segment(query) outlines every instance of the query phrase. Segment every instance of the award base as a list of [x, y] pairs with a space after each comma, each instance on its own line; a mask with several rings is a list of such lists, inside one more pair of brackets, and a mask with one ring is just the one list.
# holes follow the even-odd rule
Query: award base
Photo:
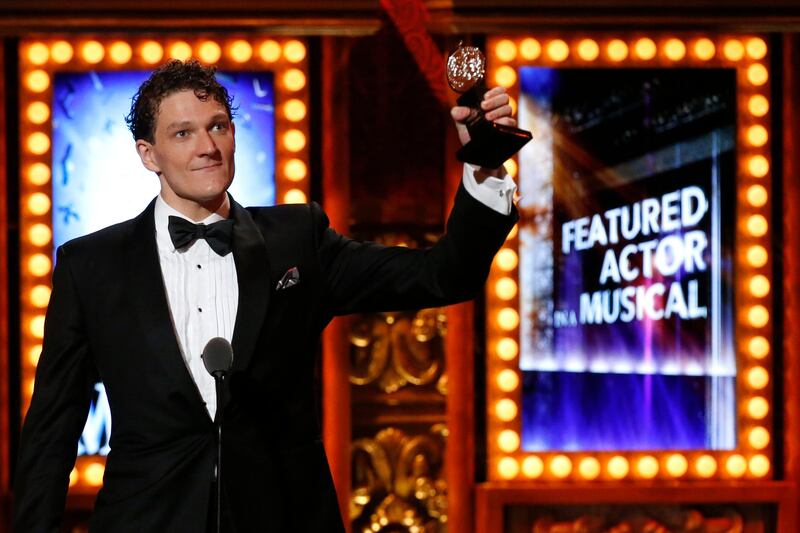
[[490, 122], [482, 118], [468, 126], [471, 140], [459, 149], [456, 154], [460, 161], [487, 168], [494, 169], [498, 168], [533, 138], [531, 132], [514, 127]]

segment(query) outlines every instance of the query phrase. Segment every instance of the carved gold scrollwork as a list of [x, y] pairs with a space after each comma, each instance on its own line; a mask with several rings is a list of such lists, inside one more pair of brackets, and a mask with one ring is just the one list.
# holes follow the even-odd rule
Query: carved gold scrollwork
[[411, 436], [398, 429], [390, 428], [381, 431], [373, 438], [359, 439], [352, 444], [353, 487], [350, 503], [350, 518], [353, 524], [353, 530], [373, 533], [395, 531], [437, 532], [447, 519], [447, 490], [442, 474], [446, 429], [441, 425], [436, 425], [428, 434]]
[[571, 532], [594, 533], [743, 533], [745, 522], [743, 516], [735, 509], [725, 509], [716, 516], [709, 517], [699, 510], [674, 507], [651, 507], [645, 509], [632, 509], [625, 511], [616, 510], [600, 511], [595, 514], [581, 516], [573, 520], [559, 521], [549, 514], [536, 519], [532, 527], [532, 533], [562, 533]]
[[351, 351], [350, 382], [356, 385], [365, 385], [374, 383], [385, 392], [393, 392], [408, 384], [420, 386], [434, 382], [441, 374], [443, 363], [442, 339], [446, 333], [446, 316], [441, 308], [412, 312], [365, 315], [357, 319], [350, 332]]

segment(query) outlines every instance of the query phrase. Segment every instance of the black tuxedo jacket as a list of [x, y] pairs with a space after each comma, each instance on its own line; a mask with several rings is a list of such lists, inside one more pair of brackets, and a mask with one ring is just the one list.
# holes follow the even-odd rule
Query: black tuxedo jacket
[[[344, 531], [315, 413], [313, 374], [320, 332], [334, 315], [444, 305], [472, 298], [483, 285], [493, 257], [516, 220], [516, 210], [510, 217], [498, 214], [474, 199], [461, 187], [443, 237], [431, 249], [417, 250], [355, 242], [336, 233], [317, 204], [244, 209], [233, 201], [231, 215], [234, 219], [233, 251], [239, 287], [239, 304], [232, 342], [235, 360], [217, 411], [224, 411], [224, 495], [228, 532], [335, 532]], [[103, 486], [97, 498], [91, 524], [91, 532], [205, 532], [216, 451], [213, 423], [182, 356], [173, 330], [157, 254], [152, 204], [136, 218], [69, 242], [59, 248], [33, 398], [22, 431], [15, 487], [15, 532], [57, 532], [64, 508], [69, 473], [75, 461], [76, 445], [86, 419], [93, 383], [100, 378], [105, 385], [112, 414], [113, 427]], [[291, 267], [299, 269], [299, 284], [277, 291], [276, 284]]]

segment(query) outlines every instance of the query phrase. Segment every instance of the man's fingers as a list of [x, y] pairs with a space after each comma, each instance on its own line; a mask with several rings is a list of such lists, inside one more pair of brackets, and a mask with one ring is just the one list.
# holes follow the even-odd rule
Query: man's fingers
[[509, 96], [504, 93], [499, 95], [498, 95], [485, 99], [481, 102], [481, 106], [484, 111], [490, 111], [506, 105], [509, 103]]
[[506, 104], [491, 111], [486, 113], [485, 114], [486, 119], [492, 121], [506, 117], [511, 117], [512, 113], [512, 109], [511, 106]]
[[484, 94], [484, 99], [489, 99], [506, 93], [505, 88], [501, 87], [502, 86], [498, 86], [490, 89]]
[[458, 106], [451, 108], [451, 117], [457, 122], [463, 122], [469, 116], [471, 111], [469, 107]]
[[493, 121], [495, 123], [513, 127], [517, 127], [517, 121], [514, 119], [510, 117], [504, 117]]

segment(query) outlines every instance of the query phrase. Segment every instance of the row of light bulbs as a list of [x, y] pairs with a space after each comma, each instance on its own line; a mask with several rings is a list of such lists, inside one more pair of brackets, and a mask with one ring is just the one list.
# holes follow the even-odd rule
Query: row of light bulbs
[[[771, 442], [770, 432], [763, 424], [770, 411], [770, 403], [765, 395], [770, 381], [769, 371], [762, 364], [771, 351], [766, 334], [770, 319], [768, 307], [759, 301], [768, 297], [771, 289], [770, 278], [760, 271], [770, 261], [767, 249], [762, 243], [768, 238], [769, 222], [760, 211], [768, 206], [769, 195], [767, 187], [759, 182], [769, 178], [768, 126], [769, 100], [765, 94], [770, 72], [761, 62], [768, 53], [766, 42], [759, 37], [722, 39], [716, 43], [710, 39], [682, 40], [671, 36], [657, 41], [643, 37], [628, 42], [618, 39], [577, 39], [569, 44], [562, 39], [538, 40], [533, 38], [498, 40], [493, 47], [496, 68], [492, 71], [494, 82], [512, 91], [517, 81], [517, 68], [527, 63], [534, 64], [563, 63], [573, 56], [572, 65], [597, 61], [609, 63], [652, 61], [660, 58], [666, 63], [692, 59], [702, 62], [714, 59], [735, 62], [747, 60], [752, 64], [741, 66], [751, 94], [744, 93], [743, 107], [744, 115], [739, 127], [744, 143], [751, 151], [740, 160], [740, 172], [752, 182], [744, 190], [744, 201], [754, 210], [745, 217], [739, 234], [752, 242], [745, 248], [743, 271], [747, 272], [743, 288], [756, 302], [744, 312], [744, 322], [757, 332], [745, 343], [743, 351], [755, 363], [742, 371], [742, 379], [751, 396], [743, 398], [741, 412], [754, 423], [741, 431], [744, 441], [751, 450], [749, 457], [737, 452], [726, 456], [697, 455], [690, 470], [690, 459], [682, 453], [658, 454], [661, 460], [648, 454], [637, 459], [620, 455], [612, 457], [605, 463], [605, 471], [597, 456], [571, 457], [563, 454], [519, 456], [520, 434], [510, 427], [518, 422], [519, 409], [515, 398], [519, 396], [520, 378], [515, 364], [519, 355], [518, 332], [520, 317], [516, 306], [519, 257], [516, 250], [516, 226], [496, 258], [490, 289], [498, 304], [492, 318], [500, 336], [494, 342], [492, 353], [501, 361], [500, 370], [494, 374], [491, 386], [500, 394], [490, 413], [499, 423], [500, 430], [491, 434], [496, 448], [502, 453], [495, 465], [497, 474], [502, 479], [549, 477], [553, 479], [564, 479], [573, 476], [586, 481], [601, 478], [620, 479], [631, 477], [650, 479], [655, 477], [680, 478], [688, 474], [701, 478], [716, 476], [721, 463], [725, 474], [734, 478], [745, 476], [762, 477], [770, 472], [770, 460], [764, 452]], [[518, 171], [517, 162], [509, 159], [505, 168], [514, 177]]]

